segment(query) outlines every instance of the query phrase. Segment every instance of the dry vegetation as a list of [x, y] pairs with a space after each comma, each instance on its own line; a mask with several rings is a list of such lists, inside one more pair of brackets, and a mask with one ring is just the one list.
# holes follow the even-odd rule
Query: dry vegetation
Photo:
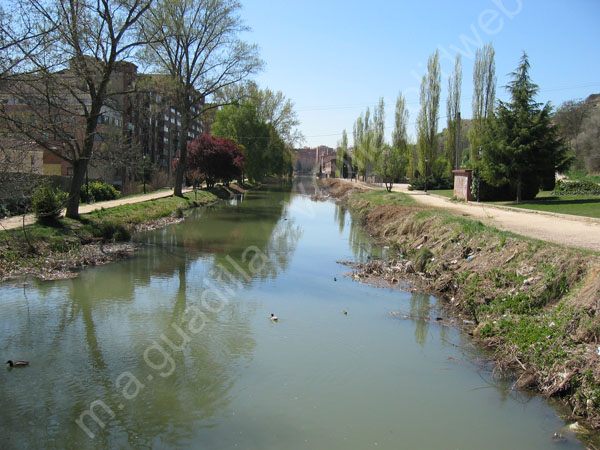
[[438, 296], [465, 330], [493, 353], [498, 373], [516, 374], [516, 386], [535, 390], [549, 397], [561, 398], [572, 412], [572, 419], [584, 421], [592, 428], [600, 428], [600, 321], [597, 316], [600, 305], [600, 257], [595, 254], [528, 239], [487, 227], [479, 222], [458, 217], [444, 211], [428, 209], [407, 203], [382, 191], [352, 195], [349, 189], [340, 189], [336, 181], [322, 183], [333, 187], [331, 193], [335, 198], [342, 190], [345, 204], [360, 219], [371, 236], [390, 247], [393, 256], [385, 261], [373, 261], [355, 265], [354, 277], [360, 279], [379, 278], [393, 284], [409, 283], [415, 287]]

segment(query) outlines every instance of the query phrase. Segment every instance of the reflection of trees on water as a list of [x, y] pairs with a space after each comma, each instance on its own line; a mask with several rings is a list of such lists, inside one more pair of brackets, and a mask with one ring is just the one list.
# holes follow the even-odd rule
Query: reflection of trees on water
[[[138, 277], [146, 277], [148, 282], [153, 276], [170, 277], [177, 271], [177, 263], [182, 257], [191, 265], [199, 258], [212, 262], [213, 272], [226, 271], [237, 281], [248, 282], [254, 279], [263, 279], [275, 276], [287, 268], [301, 235], [301, 229], [288, 219], [287, 212], [290, 202], [292, 185], [288, 183], [277, 186], [269, 186], [268, 189], [251, 191], [242, 198], [198, 210], [182, 224], [145, 234], [141, 241], [145, 245], [144, 258], [134, 258], [129, 269]], [[170, 253], [171, 257], [165, 257], [165, 252]], [[263, 269], [256, 273], [257, 266]]]
[[384, 256], [383, 248], [373, 243], [372, 238], [365, 233], [358, 219], [352, 218], [349, 234], [349, 241], [355, 260], [366, 260], [367, 258], [380, 259]]
[[335, 221], [338, 225], [340, 234], [342, 234], [344, 230], [346, 219], [347, 209], [342, 206], [336, 203], [334, 211], [334, 219]]
[[[175, 447], [186, 437], [197, 434], [199, 426], [210, 426], [211, 418], [229, 404], [231, 389], [239, 375], [240, 359], [252, 354], [255, 344], [249, 324], [253, 312], [247, 304], [230, 299], [219, 312], [210, 312], [202, 301], [204, 281], [213, 281], [221, 267], [229, 268], [232, 274], [239, 274], [233, 267], [240, 267], [251, 275], [251, 261], [257, 252], [243, 253], [252, 246], [267, 258], [255, 279], [274, 277], [287, 267], [301, 235], [299, 227], [286, 217], [292, 190], [289, 186], [270, 193], [261, 191], [253, 192], [243, 200], [198, 211], [197, 216], [180, 225], [149, 233], [144, 236], [145, 246], [138, 257], [94, 270], [85, 270], [78, 279], [38, 285], [38, 297], [69, 297], [64, 301], [57, 301], [49, 321], [39, 304], [33, 314], [38, 320], [20, 312], [15, 328], [24, 330], [9, 337], [29, 342], [32, 352], [41, 351], [49, 354], [45, 369], [54, 376], [36, 386], [36, 401], [22, 395], [26, 406], [21, 414], [0, 412], [1, 423], [11, 424], [11, 436], [24, 437], [24, 443], [46, 442], [71, 443], [78, 447], [90, 447], [89, 437], [73, 422], [96, 400], [101, 400], [115, 412], [112, 419], [100, 409], [96, 411], [107, 424], [103, 431], [91, 419], [87, 425], [97, 435], [91, 446], [106, 447], [152, 447], [158, 438], [164, 446]], [[144, 360], [144, 352], [154, 340], [166, 348], [177, 369], [164, 379]], [[199, 308], [205, 315], [205, 328], [191, 339], [182, 351], [172, 351], [162, 339], [161, 334], [177, 346], [184, 342], [174, 325], [185, 331], [191, 319], [187, 311], [189, 307]], [[144, 386], [133, 400], [124, 400], [114, 381], [125, 371], [131, 372]], [[25, 323], [30, 320], [41, 325], [33, 331]], [[196, 264], [200, 257], [206, 264]], [[58, 427], [46, 427], [50, 423], [55, 423]]]
[[[171, 310], [164, 309], [148, 318], [145, 325], [158, 333], [152, 338], [171, 355], [175, 371], [163, 379], [145, 362], [143, 350], [137, 353], [136, 365], [140, 379], [148, 386], [142, 394], [132, 401], [131, 407], [135, 414], [127, 414], [123, 419], [122, 427], [132, 447], [153, 447], [158, 436], [164, 446], [174, 448], [179, 446], [182, 441], [195, 435], [202, 426], [210, 427], [210, 421], [213, 416], [228, 405], [231, 399], [230, 392], [239, 374], [238, 358], [250, 356], [256, 343], [252, 338], [249, 322], [251, 314], [241, 303], [231, 301], [224, 303], [221, 312], [210, 311], [203, 305], [197, 291], [190, 286], [189, 262], [185, 257], [178, 259], [177, 275], [178, 283]], [[197, 334], [189, 332], [194, 315], [188, 308], [205, 313], [204, 328]], [[182, 351], [172, 351], [167, 342], [184, 349]], [[161, 361], [159, 353], [154, 351], [151, 355], [153, 360]], [[149, 374], [155, 377], [151, 382], [146, 381]], [[178, 330], [183, 330], [187, 338], [182, 337]], [[199, 281], [193, 277], [195, 286]]]
[[[427, 294], [419, 293], [413, 293], [410, 302], [410, 314], [412, 317], [429, 318], [431, 297]], [[419, 345], [424, 346], [426, 342], [427, 336], [429, 329], [429, 324], [427, 321], [420, 319], [414, 319], [415, 329], [415, 340]]]

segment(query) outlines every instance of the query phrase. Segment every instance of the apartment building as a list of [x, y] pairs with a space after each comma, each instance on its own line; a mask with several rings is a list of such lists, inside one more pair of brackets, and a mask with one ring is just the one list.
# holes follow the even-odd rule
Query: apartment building
[[[109, 91], [113, 93], [101, 111], [94, 141], [94, 152], [88, 170], [90, 179], [98, 179], [118, 185], [135, 176], [142, 163], [168, 171], [172, 170], [170, 162], [177, 156], [178, 146], [181, 139], [192, 140], [197, 134], [210, 132], [211, 118], [194, 120], [186, 137], [181, 135], [181, 113], [175, 109], [160, 89], [160, 83], [147, 82], [165, 77], [158, 75], [138, 74], [136, 65], [128, 62], [118, 62], [110, 81]], [[82, 110], [91, 103], [91, 99], [70, 66], [69, 68], [52, 75], [60, 80], [54, 92], [49, 92], [49, 83], [29, 79], [0, 85], [0, 101], [4, 110], [10, 114], [27, 119], [23, 122], [35, 122], [36, 137], [51, 147], [54, 152], [35, 144], [33, 150], [31, 137], [22, 137], [21, 151], [43, 153], [43, 174], [69, 176], [73, 175], [69, 156], [76, 154], [83, 141], [85, 132], [85, 117]], [[13, 128], [10, 137], [14, 151], [14, 141], [23, 135]], [[53, 105], [44, 104], [44, 98], [50, 94]], [[3, 139], [0, 135], [0, 148], [3, 148]], [[198, 114], [197, 110], [193, 108], [191, 113]], [[90, 58], [88, 64], [95, 64]], [[197, 107], [203, 109], [203, 102]]]

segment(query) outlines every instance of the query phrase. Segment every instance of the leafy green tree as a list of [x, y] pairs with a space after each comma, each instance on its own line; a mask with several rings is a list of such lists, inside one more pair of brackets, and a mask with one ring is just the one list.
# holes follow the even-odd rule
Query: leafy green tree
[[549, 103], [543, 105], [534, 101], [539, 87], [531, 81], [529, 73], [530, 65], [525, 52], [507, 87], [511, 97], [510, 103], [499, 102], [495, 119], [491, 120], [483, 139], [483, 151], [481, 165], [481, 175], [484, 181], [493, 187], [502, 189], [515, 195], [517, 201], [534, 198], [545, 178], [551, 175], [553, 180], [555, 170], [565, 170], [571, 162], [567, 149], [558, 133], [558, 128], [552, 124], [551, 117], [552, 109]]
[[388, 192], [392, 191], [393, 183], [401, 178], [405, 172], [406, 168], [406, 157], [399, 148], [387, 145], [385, 145], [381, 153], [377, 166], [377, 170], [383, 181]]
[[428, 64], [428, 69], [427, 74], [423, 76], [420, 91], [420, 99], [421, 109], [418, 116], [417, 121], [418, 138], [417, 142], [419, 158], [419, 169], [421, 173], [425, 173], [427, 165], [429, 167], [436, 157], [437, 145], [438, 116], [441, 86], [441, 73], [439, 59], [439, 52], [437, 51], [429, 57]]
[[261, 89], [253, 80], [246, 83], [228, 86], [217, 94], [217, 99], [220, 104], [232, 104], [241, 103], [248, 101], [256, 107], [259, 119], [272, 125], [286, 145], [292, 148], [298, 143], [305, 139], [298, 128], [300, 122], [294, 107], [294, 103], [289, 99], [280, 91], [275, 92], [268, 88]]
[[212, 136], [231, 139], [244, 148], [245, 168], [245, 175], [250, 179], [254, 181], [260, 181], [267, 173], [267, 149], [271, 135], [268, 125], [260, 120], [256, 109], [254, 105], [247, 101], [240, 105], [229, 105], [225, 106], [218, 111], [215, 116], [215, 121], [212, 125], [211, 130]]

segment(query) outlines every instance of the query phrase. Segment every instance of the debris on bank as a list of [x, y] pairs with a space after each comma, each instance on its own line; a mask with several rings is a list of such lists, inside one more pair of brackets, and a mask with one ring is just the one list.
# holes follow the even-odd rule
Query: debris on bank
[[[492, 351], [497, 373], [510, 373], [517, 377], [516, 387], [534, 390], [548, 397], [558, 398], [570, 409], [572, 421], [600, 430], [600, 257], [592, 253], [525, 238], [485, 226], [477, 221], [455, 216], [446, 211], [410, 206], [371, 203], [367, 196], [357, 194], [352, 185], [338, 180], [324, 180], [322, 187], [332, 186], [331, 195], [343, 190], [340, 200], [361, 221], [364, 228], [378, 243], [389, 246], [389, 260], [346, 263], [354, 270], [349, 276], [358, 281], [375, 284], [374, 280], [393, 285], [402, 285], [437, 296], [458, 325], [464, 328], [484, 347]], [[340, 182], [351, 188], [341, 189]]]

